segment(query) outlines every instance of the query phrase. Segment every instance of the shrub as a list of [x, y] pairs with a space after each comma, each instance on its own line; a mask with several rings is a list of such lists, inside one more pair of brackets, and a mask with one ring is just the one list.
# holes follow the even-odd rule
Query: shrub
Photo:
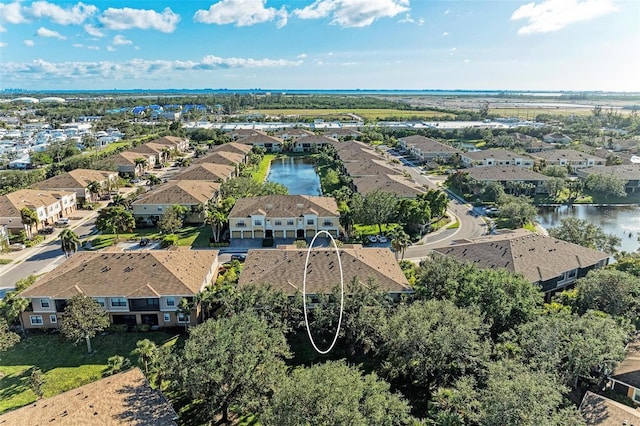
[[45, 240], [44, 236], [40, 235], [36, 235], [30, 240], [25, 241], [25, 244], [27, 248], [32, 247], [44, 241]]
[[108, 331], [109, 331], [117, 333], [123, 333], [127, 331], [128, 330], [128, 326], [125, 324], [113, 324], [108, 327]]
[[161, 248], [166, 248], [172, 246], [177, 245], [178, 241], [178, 236], [174, 234], [171, 234], [164, 236], [161, 242]]
[[144, 333], [149, 331], [151, 327], [150, 325], [146, 324], [138, 324], [140, 325], [136, 325], [135, 330], [137, 332]]

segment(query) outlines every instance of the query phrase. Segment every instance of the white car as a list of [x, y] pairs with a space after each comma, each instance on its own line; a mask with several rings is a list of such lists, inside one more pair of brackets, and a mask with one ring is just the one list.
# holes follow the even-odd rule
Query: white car
[[64, 217], [57, 219], [54, 223], [55, 225], [60, 226], [64, 226], [69, 225], [69, 219]]
[[378, 237], [373, 235], [369, 235], [367, 238], [370, 243], [377, 243], [378, 241]]
[[379, 235], [377, 238], [378, 242], [383, 243], [387, 243], [388, 241], [387, 237], [383, 235]]

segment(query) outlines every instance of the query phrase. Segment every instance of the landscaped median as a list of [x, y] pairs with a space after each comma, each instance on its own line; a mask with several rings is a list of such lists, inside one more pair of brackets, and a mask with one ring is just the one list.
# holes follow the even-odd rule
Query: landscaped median
[[0, 355], [0, 413], [26, 405], [36, 400], [36, 396], [28, 383], [32, 368], [37, 367], [43, 372], [44, 388], [44, 398], [52, 396], [102, 378], [107, 369], [107, 359], [112, 356], [119, 355], [129, 359], [135, 366], [139, 358], [133, 354], [138, 340], [148, 339], [159, 345], [172, 346], [181, 339], [176, 335], [158, 331], [147, 333], [111, 333], [93, 338], [92, 342], [95, 353], [86, 355], [86, 347], [83, 341], [76, 345], [65, 339], [59, 334], [34, 334], [24, 338], [16, 345]]

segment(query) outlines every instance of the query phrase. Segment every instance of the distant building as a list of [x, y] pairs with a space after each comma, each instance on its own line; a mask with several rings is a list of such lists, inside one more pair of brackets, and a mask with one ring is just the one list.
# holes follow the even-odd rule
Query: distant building
[[561, 133], [551, 133], [543, 136], [543, 141], [549, 143], [554, 143], [567, 144], [572, 142], [572, 141], [571, 137]]
[[624, 165], [600, 167], [594, 167], [584, 168], [576, 171], [578, 177], [586, 180], [591, 175], [606, 175], [613, 176], [625, 181], [625, 192], [632, 193], [640, 192], [640, 164], [627, 164], [629, 165]]

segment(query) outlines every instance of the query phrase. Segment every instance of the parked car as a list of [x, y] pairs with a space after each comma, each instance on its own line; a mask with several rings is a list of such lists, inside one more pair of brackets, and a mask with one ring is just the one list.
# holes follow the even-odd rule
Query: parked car
[[149, 243], [149, 239], [147, 238], [142, 238], [139, 243], [139, 245], [143, 247], [148, 245]]
[[136, 184], [140, 182], [140, 179], [136, 178], [135, 178], [130, 181], [130, 182], [134, 184]]
[[47, 227], [40, 229], [38, 232], [41, 234], [52, 234], [54, 232], [54, 228], [52, 227]]
[[485, 209], [485, 212], [487, 216], [493, 216], [497, 215], [500, 211], [499, 209], [494, 207], [495, 208], [489, 208]]
[[55, 220], [54, 224], [57, 226], [65, 226], [69, 225], [69, 218], [62, 217]]
[[25, 244], [19, 243], [13, 243], [15, 244], [11, 244], [10, 247], [11, 251], [18, 251], [22, 250], [26, 248]]
[[383, 235], [379, 235], [377, 238], [378, 242], [381, 243], [387, 243], [388, 241], [387, 237]]
[[371, 243], [377, 243], [378, 241], [378, 237], [374, 235], [369, 235], [368, 237], [367, 235], [367, 240]]
[[230, 257], [231, 261], [236, 260], [240, 262], [244, 262], [246, 259], [246, 254], [232, 254]]

